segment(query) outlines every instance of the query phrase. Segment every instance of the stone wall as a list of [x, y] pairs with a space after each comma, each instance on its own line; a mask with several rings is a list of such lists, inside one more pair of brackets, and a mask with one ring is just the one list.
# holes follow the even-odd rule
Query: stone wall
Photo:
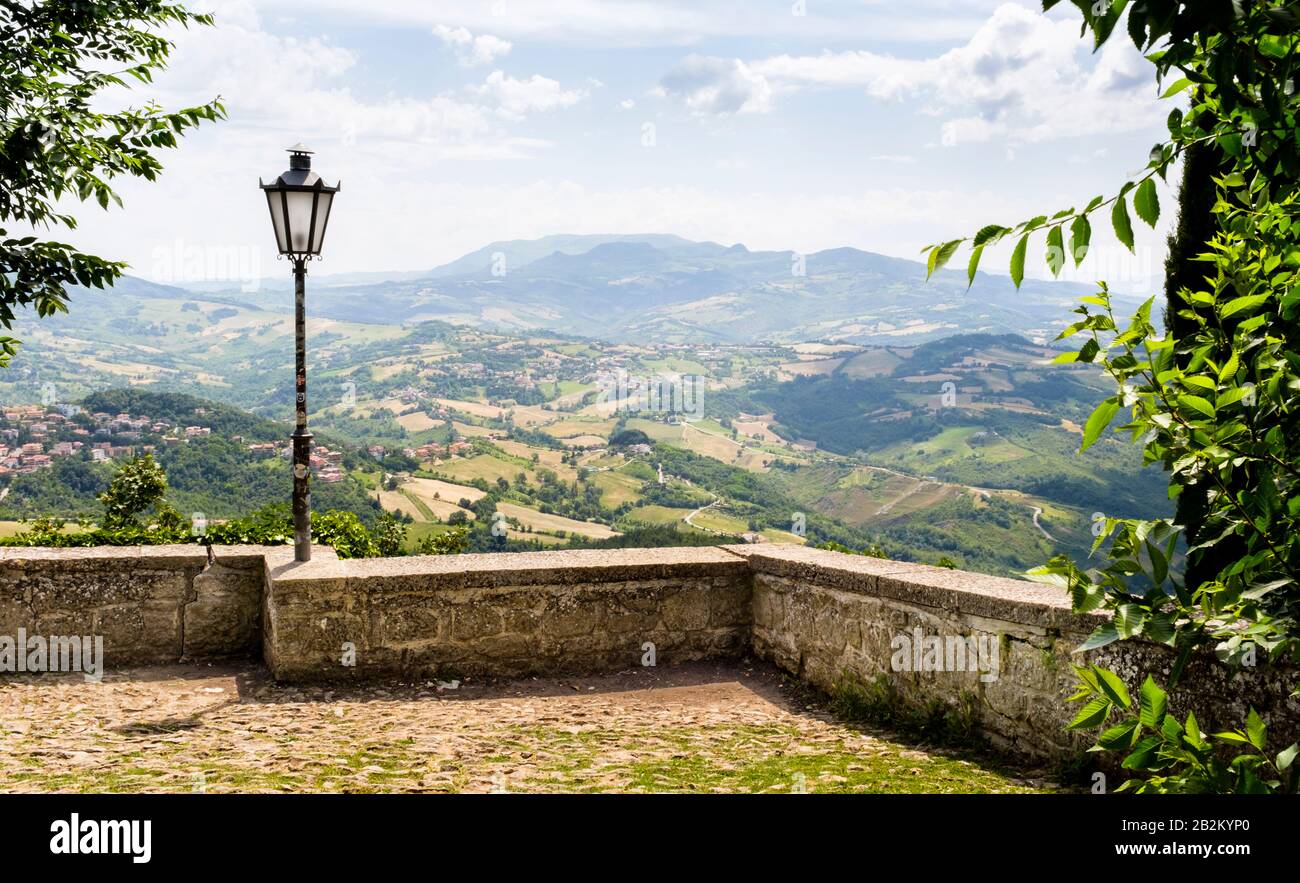
[[[295, 563], [291, 548], [216, 547], [211, 562], [198, 546], [53, 550], [0, 548], [0, 634], [103, 635], [108, 667], [262, 655], [275, 678], [289, 681], [496, 676], [614, 671], [638, 667], [652, 644], [657, 665], [755, 654], [825, 690], [846, 680], [885, 686], [901, 704], [959, 711], [997, 746], [1027, 757], [1065, 757], [1086, 746], [1062, 730], [1076, 707], [1064, 703], [1075, 683], [1070, 665], [1083, 660], [1074, 651], [1103, 617], [1073, 615], [1062, 592], [1034, 583], [792, 546], [757, 545], [701, 548], [596, 550], [340, 561], [329, 548], [316, 548], [311, 563]], [[1211, 657], [1196, 659], [1170, 705], [1180, 716], [1194, 709], [1206, 732], [1240, 725], [1248, 706], [1263, 712], [1276, 739], [1300, 738], [1300, 704], [1288, 694], [1297, 672], [1260, 666], [1234, 679]], [[1125, 641], [1088, 654], [1135, 685], [1148, 673], [1165, 682], [1172, 659], [1163, 647]], [[964, 666], [926, 666], [917, 654], [898, 655], [900, 639], [920, 646], [936, 638], [970, 648]]]
[[[727, 547], [748, 559], [753, 573], [753, 649], [755, 654], [828, 691], [847, 677], [861, 684], [882, 685], [916, 709], [939, 702], [961, 715], [969, 715], [985, 739], [1004, 750], [1027, 757], [1065, 757], [1087, 748], [1091, 741], [1063, 730], [1080, 706], [1064, 702], [1076, 684], [1071, 665], [1090, 661], [1118, 672], [1132, 688], [1150, 674], [1165, 684], [1174, 656], [1163, 647], [1138, 641], [1119, 642], [1083, 655], [1074, 651], [1104, 618], [1100, 613], [1085, 616], [1072, 613], [1064, 592], [1036, 583], [799, 547], [761, 546]], [[1181, 717], [1193, 709], [1205, 732], [1242, 726], [1249, 706], [1257, 709], [1270, 725], [1270, 736], [1285, 744], [1300, 736], [1300, 703], [1289, 692], [1298, 679], [1296, 670], [1261, 665], [1234, 678], [1209, 655], [1192, 662], [1180, 687], [1170, 695], [1170, 708]], [[976, 638], [993, 651], [981, 666], [968, 651], [965, 670], [917, 670], [915, 654], [896, 655], [916, 644], [916, 635], [944, 639]]]
[[273, 568], [267, 594], [265, 657], [272, 674], [281, 679], [344, 679], [380, 676], [452, 678], [463, 675], [509, 676], [622, 669], [638, 666], [650, 643], [659, 665], [742, 654], [749, 644], [751, 579], [744, 559], [720, 549], [706, 548], [591, 550], [312, 562], [303, 566], [289, 563]]
[[261, 601], [265, 579], [267, 549], [256, 547], [214, 547], [216, 562], [210, 566], [206, 550], [198, 545], [76, 549], [0, 548], [0, 635], [15, 637], [21, 628], [28, 635], [103, 636], [105, 662], [109, 667], [202, 660], [251, 655], [261, 647]]

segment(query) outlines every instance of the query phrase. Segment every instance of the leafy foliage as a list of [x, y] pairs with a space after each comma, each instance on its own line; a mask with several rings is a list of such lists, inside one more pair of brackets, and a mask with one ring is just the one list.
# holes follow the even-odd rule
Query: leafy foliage
[[294, 538], [291, 509], [287, 503], [267, 505], [245, 517], [233, 519], [208, 526], [204, 540], [210, 544], [242, 545], [246, 544], [269, 545], [293, 544]]
[[871, 545], [861, 549], [855, 549], [834, 541], [820, 543], [817, 548], [830, 551], [888, 560], [889, 556], [880, 545]]
[[256, 416], [231, 405], [183, 394], [134, 388], [118, 388], [93, 392], [80, 402], [83, 411], [110, 413], [147, 414], [153, 419], [180, 426], [199, 425], [210, 428], [214, 436], [240, 436], [249, 441], [281, 441], [289, 430], [275, 421]]
[[[1183, 340], [1154, 336], [1149, 300], [1123, 329], [1118, 325], [1105, 287], [1077, 310], [1082, 317], [1061, 335], [1088, 337], [1081, 349], [1062, 358], [1099, 363], [1114, 380], [1118, 392], [1100, 405], [1085, 428], [1083, 445], [1094, 443], [1125, 408], [1131, 420], [1122, 427], [1142, 446], [1146, 462], [1159, 463], [1168, 473], [1173, 496], [1189, 488], [1206, 488], [1208, 503], [1199, 532], [1209, 538], [1187, 550], [1191, 561], [1230, 541], [1238, 552], [1214, 579], [1195, 585], [1182, 584], [1169, 565], [1183, 527], [1170, 520], [1110, 519], [1096, 545], [1110, 541], [1107, 566], [1086, 572], [1059, 558], [1037, 573], [1067, 586], [1080, 612], [1108, 606], [1118, 615], [1089, 640], [1087, 647], [1141, 635], [1179, 650], [1175, 678], [1195, 648], [1211, 641], [1225, 661], [1241, 662], [1260, 647], [1272, 660], [1298, 654], [1297, 615], [1300, 610], [1300, 498], [1295, 494], [1300, 450], [1295, 414], [1300, 403], [1300, 356], [1294, 350], [1294, 327], [1300, 316], [1300, 253], [1295, 249], [1300, 210], [1293, 197], [1256, 210], [1249, 189], [1224, 187], [1218, 208], [1223, 232], [1216, 237], [1206, 291], [1182, 291], [1183, 311], [1198, 330]], [[1144, 574], [1155, 590], [1130, 591], [1131, 578]]]
[[[1149, 675], [1142, 684], [1136, 704], [1121, 679], [1107, 669], [1093, 666], [1075, 668], [1080, 687], [1070, 701], [1084, 703], [1068, 729], [1102, 729], [1095, 750], [1123, 752], [1122, 768], [1148, 775], [1145, 779], [1129, 779], [1116, 790], [1143, 793], [1295, 793], [1300, 782], [1300, 768], [1294, 764], [1300, 744], [1293, 744], [1274, 755], [1268, 754], [1266, 724], [1252, 708], [1244, 729], [1207, 735], [1202, 732], [1192, 711], [1182, 723], [1168, 710], [1168, 695]], [[1241, 752], [1228, 761], [1219, 747], [1241, 748]]]
[[[1071, 207], [1010, 226], [990, 224], [968, 237], [927, 246], [929, 275], [945, 265], [965, 244], [972, 249], [967, 272], [972, 283], [984, 249], [1010, 237], [1016, 240], [1009, 269], [1017, 288], [1023, 280], [1029, 241], [1039, 233], [1047, 234], [1046, 265], [1058, 276], [1068, 255], [1078, 266], [1089, 250], [1094, 217], [1107, 209], [1117, 238], [1131, 251], [1135, 246], [1129, 202], [1141, 220], [1153, 227], [1161, 214], [1154, 178], [1165, 179], [1169, 169], [1192, 145], [1213, 144], [1236, 163], [1242, 182], [1251, 175], [1263, 191], [1289, 191], [1300, 172], [1300, 145], [1296, 138], [1296, 48], [1300, 3], [1217, 2], [1188, 3], [1177, 0], [1071, 0], [1082, 13], [1084, 33], [1091, 32], [1098, 47], [1109, 39], [1120, 20], [1126, 20], [1129, 40], [1152, 62], [1165, 99], [1190, 95], [1190, 107], [1172, 109], [1166, 122], [1170, 137], [1152, 147], [1145, 171], [1111, 196], [1097, 195], [1080, 208]], [[1043, 0], [1045, 10], [1057, 6], [1060, 0]]]
[[314, 517], [312, 521], [312, 540], [333, 547], [340, 558], [354, 558], [379, 557], [379, 545], [354, 513], [331, 510]]
[[403, 554], [403, 550], [406, 539], [407, 527], [390, 513], [385, 512], [379, 518], [372, 534], [377, 554], [383, 557], [390, 557]]
[[[1170, 519], [1107, 519], [1093, 551], [1107, 545], [1105, 565], [1084, 571], [1062, 555], [1031, 575], [1069, 590], [1075, 611], [1107, 610], [1113, 615], [1079, 649], [1142, 637], [1177, 651], [1170, 683], [1177, 683], [1191, 655], [1209, 644], [1230, 664], [1254, 664], [1258, 652], [1273, 660], [1298, 656], [1297, 611], [1300, 606], [1300, 498], [1294, 493], [1300, 460], [1296, 429], [1300, 364], [1295, 335], [1300, 308], [1300, 142], [1297, 138], [1296, 51], [1300, 46], [1298, 3], [1184, 3], [1177, 0], [1073, 0], [1099, 47], [1124, 20], [1129, 37], [1154, 65], [1159, 83], [1180, 75], [1164, 91], [1165, 98], [1187, 94], [1190, 106], [1170, 111], [1167, 140], [1152, 147], [1146, 171], [1115, 194], [1010, 227], [989, 225], [970, 238], [929, 247], [931, 273], [970, 241], [972, 279], [984, 247], [1009, 236], [1019, 237], [1011, 259], [1011, 276], [1020, 285], [1029, 237], [1046, 230], [1048, 268], [1059, 274], [1068, 224], [1070, 254], [1078, 264], [1087, 252], [1094, 213], [1108, 208], [1116, 237], [1131, 250], [1134, 242], [1131, 212], [1153, 227], [1161, 213], [1154, 180], [1184, 155], [1206, 146], [1223, 159], [1222, 174], [1212, 177], [1216, 196], [1204, 275], [1171, 268], [1174, 318], [1163, 337], [1152, 322], [1150, 299], [1122, 326], [1105, 284], [1076, 311], [1081, 315], [1060, 337], [1085, 336], [1082, 347], [1059, 361], [1099, 364], [1117, 389], [1085, 421], [1082, 449], [1099, 442], [1122, 412], [1129, 418], [1121, 427], [1168, 476], [1171, 499], [1185, 494], [1205, 501], [1188, 556], [1190, 573], [1213, 560], [1212, 578], [1185, 582], [1171, 565], [1186, 527]], [[1086, 703], [1070, 728], [1101, 729], [1116, 710], [1122, 721], [1101, 731], [1094, 750], [1124, 752], [1123, 766], [1146, 777], [1124, 787], [1155, 791], [1293, 791], [1295, 745], [1269, 756], [1264, 724], [1252, 708], [1244, 730], [1204, 737], [1190, 713], [1182, 724], [1166, 711], [1167, 694], [1148, 676], [1136, 706], [1116, 674], [1094, 666], [1076, 669], [1081, 686], [1074, 699]]]
[[[238, 545], [285, 545], [294, 542], [292, 511], [287, 503], [270, 504], [244, 517], [236, 518], [198, 528], [166, 501], [167, 481], [164, 471], [148, 454], [124, 463], [101, 498], [106, 514], [99, 526], [83, 520], [74, 531], [65, 520], [48, 515], [35, 519], [27, 530], [0, 540], [0, 546], [85, 547], [104, 545], [161, 545], [191, 543]], [[332, 509], [316, 514], [312, 524], [312, 541], [333, 547], [341, 559], [403, 555], [407, 527], [389, 514], [381, 515], [372, 533], [356, 513]], [[455, 528], [436, 537], [427, 537], [418, 545], [418, 554], [457, 554], [467, 550], [467, 532], [462, 528]], [[139, 517], [152, 508], [152, 517], [144, 521]]]
[[138, 525], [138, 516], [150, 508], [162, 505], [167, 489], [166, 474], [149, 453], [123, 463], [106, 491], [98, 497], [105, 510], [104, 527], [110, 529]]
[[416, 544], [416, 554], [423, 555], [442, 555], [461, 554], [468, 551], [469, 546], [468, 529], [462, 526], [457, 526], [450, 530], [425, 536]]
[[[155, 151], [175, 147], [186, 130], [225, 116], [220, 102], [168, 112], [153, 102], [116, 111], [100, 111], [103, 91], [127, 86], [129, 79], [148, 84], [165, 65], [173, 44], [154, 30], [168, 25], [211, 24], [211, 19], [162, 0], [46, 0], [36, 3], [0, 0], [0, 225], [15, 223], [29, 228], [76, 227], [76, 218], [59, 207], [59, 200], [70, 196], [108, 208], [110, 201], [121, 204], [111, 180], [126, 175], [154, 181], [163, 169]], [[103, 288], [118, 280], [126, 265], [80, 252], [73, 246], [32, 235], [12, 237], [0, 226], [0, 326], [11, 329], [18, 307], [32, 307], [41, 318], [67, 310], [67, 285]], [[0, 338], [0, 366], [8, 363], [20, 343], [7, 335]]]

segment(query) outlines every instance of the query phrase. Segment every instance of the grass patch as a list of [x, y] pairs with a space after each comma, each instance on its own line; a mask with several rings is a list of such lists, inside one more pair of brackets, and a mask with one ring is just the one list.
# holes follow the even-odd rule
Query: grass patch
[[639, 756], [626, 762], [604, 762], [609, 753], [632, 738], [594, 731], [577, 734], [535, 727], [529, 728], [528, 737], [563, 748], [564, 761], [547, 765], [528, 781], [529, 789], [584, 792], [613, 791], [683, 793], [1029, 793], [1038, 789], [966, 759], [920, 752], [885, 740], [875, 740], [865, 749], [836, 739], [811, 742], [798, 726], [782, 724], [693, 727], [636, 739]]
[[880, 725], [931, 744], [961, 747], [983, 747], [977, 726], [975, 709], [977, 700], [972, 694], [964, 694], [958, 703], [952, 704], [936, 699], [919, 705], [903, 697], [889, 678], [883, 674], [869, 682], [851, 675], [843, 674], [831, 691], [831, 710], [840, 718], [850, 722]]

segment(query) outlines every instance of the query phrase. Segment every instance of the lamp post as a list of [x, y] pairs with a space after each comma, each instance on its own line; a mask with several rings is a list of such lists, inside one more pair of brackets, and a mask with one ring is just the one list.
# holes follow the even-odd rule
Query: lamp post
[[311, 150], [299, 144], [289, 149], [291, 167], [270, 184], [259, 183], [267, 198], [279, 254], [292, 260], [295, 281], [296, 425], [293, 434], [293, 488], [292, 505], [295, 540], [295, 561], [309, 561], [311, 556], [310, 457], [312, 436], [307, 427], [306, 341], [305, 281], [308, 260], [319, 258], [334, 196], [342, 185], [330, 187], [311, 168]]

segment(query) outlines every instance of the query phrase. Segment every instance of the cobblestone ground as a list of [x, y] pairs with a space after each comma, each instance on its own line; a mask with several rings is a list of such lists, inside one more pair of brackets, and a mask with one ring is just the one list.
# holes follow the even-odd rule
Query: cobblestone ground
[[1009, 774], [966, 757], [916, 749], [892, 738], [846, 726], [787, 686], [777, 671], [760, 664], [702, 665], [637, 670], [603, 677], [460, 684], [454, 689], [431, 682], [358, 688], [276, 686], [259, 665], [164, 667], [108, 673], [101, 684], [87, 683], [78, 676], [21, 676], [0, 681], [0, 791], [147, 792], [179, 791], [240, 792], [720, 791], [725, 792], [1015, 792], [1046, 790], [1042, 782]]

